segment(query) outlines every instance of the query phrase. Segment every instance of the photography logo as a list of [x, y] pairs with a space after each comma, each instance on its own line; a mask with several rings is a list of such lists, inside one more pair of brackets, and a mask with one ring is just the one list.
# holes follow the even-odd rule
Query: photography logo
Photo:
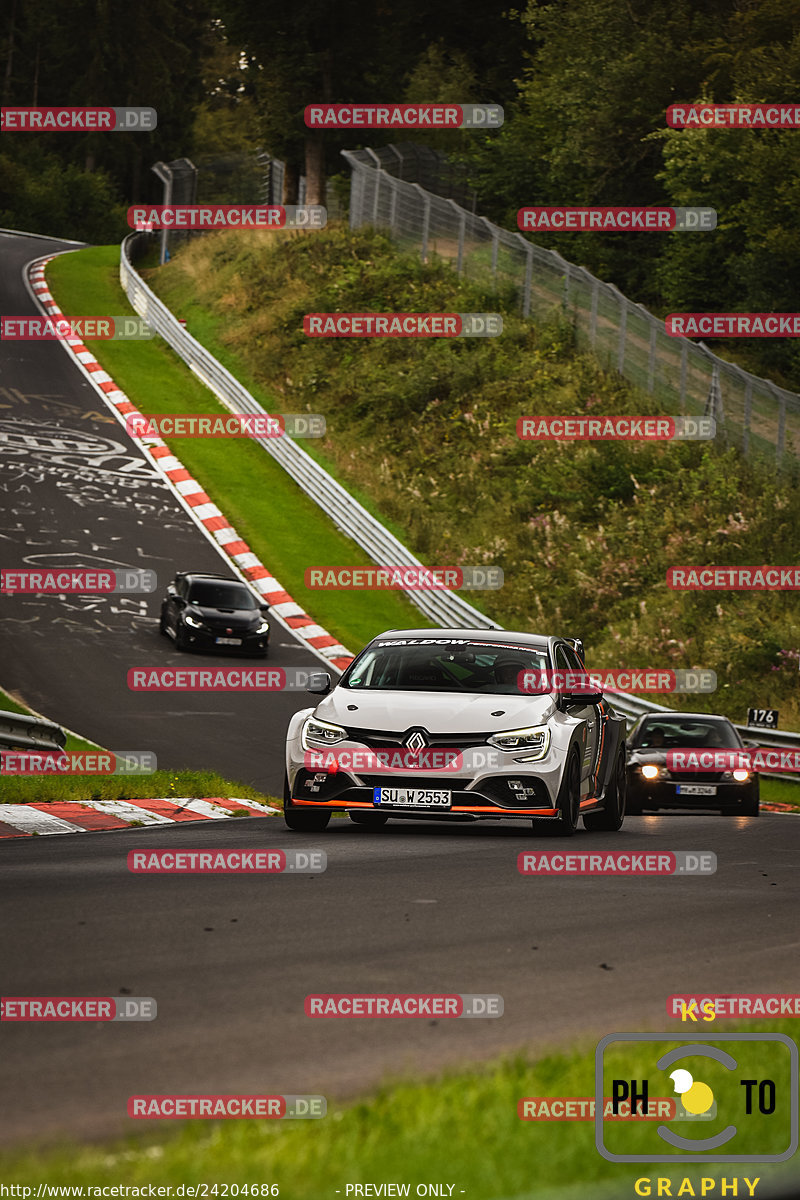
[[[611, 1162], [779, 1162], [794, 1156], [800, 1142], [798, 1131], [798, 1046], [784, 1034], [766, 1032], [688, 1036], [681, 1039], [666, 1033], [614, 1033], [600, 1040], [595, 1057], [595, 1135], [598, 1152]], [[650, 1097], [671, 1094], [675, 1100], [675, 1115], [666, 1120], [630, 1123], [612, 1120], [622, 1107], [629, 1104], [646, 1110]], [[631, 1079], [630, 1057], [635, 1056], [639, 1076]], [[602, 1102], [604, 1096], [611, 1096], [610, 1113]]]

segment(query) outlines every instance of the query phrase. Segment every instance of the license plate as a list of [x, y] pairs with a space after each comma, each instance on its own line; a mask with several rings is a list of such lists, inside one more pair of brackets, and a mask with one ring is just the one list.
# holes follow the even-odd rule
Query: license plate
[[677, 794], [682, 795], [695, 795], [714, 796], [718, 793], [716, 785], [702, 785], [690, 784], [688, 785], [677, 785]]
[[452, 795], [450, 791], [423, 789], [375, 787], [373, 791], [373, 801], [375, 805], [398, 806], [420, 808], [427, 808], [446, 809], [451, 807]]
[[237, 638], [217, 637], [216, 640], [216, 644], [221, 645], [233, 645], [238, 646], [242, 644], [242, 639]]

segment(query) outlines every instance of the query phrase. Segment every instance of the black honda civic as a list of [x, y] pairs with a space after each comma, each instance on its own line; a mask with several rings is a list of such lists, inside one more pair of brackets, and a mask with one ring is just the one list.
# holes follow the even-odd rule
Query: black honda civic
[[640, 814], [643, 810], [684, 808], [705, 809], [713, 808], [728, 813], [759, 816], [759, 778], [756, 772], [744, 769], [718, 770], [680, 770], [667, 768], [667, 755], [670, 750], [744, 749], [746, 744], [730, 721], [724, 717], [705, 714], [660, 712], [647, 714], [638, 720], [628, 736], [627, 785], [627, 813]]
[[169, 585], [161, 606], [159, 631], [172, 639], [179, 650], [203, 649], [245, 653], [264, 657], [268, 654], [269, 624], [265, 615], [269, 606], [260, 602], [243, 583], [230, 577], [212, 574], [180, 572]]

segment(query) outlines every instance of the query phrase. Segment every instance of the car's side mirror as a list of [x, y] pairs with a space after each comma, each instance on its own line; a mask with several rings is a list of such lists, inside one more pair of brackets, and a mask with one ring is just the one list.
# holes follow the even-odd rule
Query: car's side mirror
[[310, 693], [325, 695], [331, 690], [331, 676], [326, 672], [315, 672], [310, 674], [306, 687], [306, 691]]
[[604, 699], [604, 695], [602, 691], [591, 692], [585, 691], [574, 692], [568, 691], [559, 693], [564, 704], [582, 704], [586, 705], [599, 703]]
[[259, 604], [259, 608], [262, 614], [267, 614], [270, 609], [270, 604]]

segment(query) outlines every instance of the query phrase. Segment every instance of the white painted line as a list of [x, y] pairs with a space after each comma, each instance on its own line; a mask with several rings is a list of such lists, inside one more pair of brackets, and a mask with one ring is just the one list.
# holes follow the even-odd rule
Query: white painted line
[[59, 834], [75, 832], [86, 832], [85, 828], [26, 805], [8, 804], [0, 804], [0, 821], [19, 829], [24, 832], [44, 835]]

